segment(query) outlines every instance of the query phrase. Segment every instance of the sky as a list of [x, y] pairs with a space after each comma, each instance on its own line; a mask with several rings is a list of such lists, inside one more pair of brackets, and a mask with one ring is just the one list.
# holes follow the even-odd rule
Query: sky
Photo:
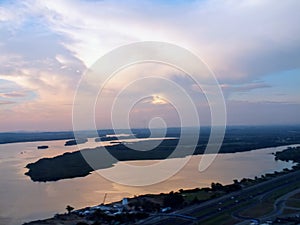
[[[213, 72], [223, 93], [227, 111], [227, 125], [285, 125], [300, 124], [300, 25], [300, 1], [296, 0], [275, 1], [271, 0], [229, 0], [169, 1], [157, 0], [153, 1], [75, 0], [48, 1], [30, 0], [18, 1], [0, 0], [0, 131], [18, 131], [23, 130], [39, 131], [72, 130], [72, 111], [77, 88], [83, 76], [98, 59], [118, 47], [136, 42], [147, 41], [158, 41], [174, 44], [188, 50], [199, 57]], [[198, 111], [201, 125], [210, 125], [211, 115], [209, 105], [213, 104], [206, 99], [204, 94], [182, 71], [166, 65], [144, 63], [143, 65], [133, 65], [119, 72], [105, 87], [105, 93], [95, 105], [95, 118], [98, 128], [110, 128], [111, 110], [110, 106], [122, 88], [127, 87], [127, 93], [120, 98], [140, 97], [128, 116], [132, 127], [147, 127], [152, 118], [162, 117], [168, 126], [180, 126], [180, 116], [173, 105], [164, 98], [167, 85], [154, 79], [134, 85], [129, 82], [150, 76], [163, 76], [182, 88], [190, 95]], [[121, 108], [115, 115], [121, 117], [124, 113]], [[195, 125], [191, 119], [187, 125]]]

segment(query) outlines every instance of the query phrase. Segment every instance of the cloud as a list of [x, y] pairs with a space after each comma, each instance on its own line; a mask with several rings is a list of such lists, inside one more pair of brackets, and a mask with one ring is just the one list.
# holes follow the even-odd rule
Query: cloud
[[10, 101], [4, 101], [0, 100], [0, 105], [8, 105], [13, 104], [16, 102]]
[[186, 47], [200, 55], [212, 68], [217, 74], [220, 79], [252, 79], [275, 71], [286, 70], [299, 67], [300, 33], [297, 22], [300, 18], [298, 11], [300, 2], [293, 0], [275, 2], [270, 0], [258, 1], [245, 0], [241, 1], [195, 1], [184, 4], [160, 4], [160, 2], [140, 1], [125, 1], [121, 2], [109, 1], [101, 1], [99, 2], [74, 0], [76, 1], [52, 1], [48, 2], [38, 1], [33, 5], [38, 8], [45, 17], [52, 29], [65, 37], [69, 41], [62, 44], [71, 51], [88, 66], [108, 51], [118, 46], [135, 41], [152, 40], [166, 41]]
[[62, 130], [70, 129], [71, 126], [72, 104], [76, 83], [80, 76], [68, 68], [60, 69], [60, 66], [56, 66], [52, 69], [51, 63], [59, 65], [59, 63], [53, 59], [49, 60], [38, 60], [33, 63], [24, 59], [20, 59], [21, 63], [15, 62], [16, 67], [7, 68], [6, 73], [0, 73], [0, 81], [10, 82], [11, 86], [10, 88], [0, 94], [2, 104], [5, 108], [1, 108], [0, 118], [1, 122], [1, 129], [7, 130], [24, 128], [25, 129], [38, 130], [42, 129], [51, 130], [56, 130], [55, 128]]
[[30, 12], [24, 3], [25, 2], [17, 2], [2, 1], [4, 2], [0, 2], [0, 27], [3, 27], [8, 28], [12, 32], [16, 29], [23, 23], [27, 15], [28, 17], [28, 12]]
[[271, 88], [271, 86], [263, 82], [257, 82], [258, 81], [249, 83], [241, 84], [221, 84], [220, 86], [222, 89], [223, 93], [226, 98], [230, 98], [232, 94], [237, 95], [242, 94], [240, 93], [248, 94], [250, 91], [258, 89]]
[[256, 83], [252, 83], [237, 85], [223, 84], [220, 86], [224, 89], [222, 90], [227, 90], [241, 92], [246, 92], [254, 89], [263, 88], [267, 88], [271, 87], [271, 86], [261, 82], [254, 82]]
[[291, 125], [300, 124], [299, 114], [300, 112], [300, 105], [287, 102], [279, 102], [261, 101], [257, 102], [241, 101], [227, 101], [228, 124], [235, 125], [286, 125], [290, 124]]
[[12, 92], [4, 93], [0, 93], [0, 97], [7, 98], [18, 98], [27, 96], [27, 95], [26, 91], [14, 91]]
[[159, 104], [159, 105], [163, 104], [167, 104], [167, 103], [164, 99], [159, 96], [156, 95], [152, 97], [152, 99], [151, 104], [155, 104], [153, 105]]
[[[34, 15], [51, 30], [61, 37], [58, 41], [88, 67], [105, 53], [121, 45], [130, 43], [134, 41], [153, 40], [171, 42], [190, 49], [204, 59], [215, 72], [222, 83], [246, 81], [248, 82], [275, 71], [280, 71], [299, 68], [300, 53], [300, 31], [296, 22], [300, 20], [298, 12], [300, 2], [294, 0], [274, 2], [270, 0], [258, 1], [245, 0], [241, 1], [194, 1], [183, 4], [165, 4], [155, 1], [95, 1], [70, 0], [60, 1], [33, 1], [26, 1], [27, 9]], [[69, 57], [56, 54], [57, 61], [64, 60]]]
[[151, 97], [144, 100], [143, 103], [155, 105], [161, 105], [168, 104], [168, 102], [160, 96], [158, 95], [155, 95], [151, 96]]
[[[18, 116], [29, 118], [33, 113], [43, 125], [45, 118], [52, 124], [55, 119], [66, 126], [66, 120], [70, 122], [72, 102], [77, 84], [84, 72], [100, 57], [119, 46], [137, 41], [145, 41], [152, 40], [168, 42], [187, 48], [201, 57], [215, 73], [229, 103], [238, 95], [251, 96], [245, 99], [259, 102], [265, 92], [256, 92], [255, 99], [249, 94], [259, 90], [272, 90], [273, 85], [265, 81], [263, 77], [284, 71], [300, 68], [300, 29], [298, 23], [300, 16], [299, 12], [300, 2], [296, 0], [277, 1], [269, 0], [258, 0], [224, 1], [210, 0], [173, 2], [149, 1], [106, 1], [93, 1], [75, 0], [53, 1], [28, 0], [24, 1], [4, 1], [0, 3], [0, 79], [10, 81], [13, 85], [0, 93], [2, 105], [11, 104], [10, 110], [1, 111], [0, 119], [10, 118], [10, 121], [18, 121]], [[185, 88], [187, 93], [201, 100], [198, 106], [202, 104], [202, 98], [182, 74], [164, 67], [152, 65], [147, 67], [127, 69], [119, 79], [112, 80], [110, 85], [104, 90], [108, 94], [107, 102], [132, 80], [151, 74], [161, 74]], [[132, 88], [126, 97], [130, 98], [135, 95], [153, 92], [151, 96], [159, 95], [163, 88], [161, 84], [147, 83], [144, 87], [138, 85]], [[245, 104], [229, 104], [229, 107], [252, 107], [262, 109], [260, 105], [244, 101]], [[159, 98], [154, 97], [151, 106], [159, 106], [165, 112]], [[279, 109], [282, 113], [282, 104], [272, 104], [272, 110]], [[286, 92], [285, 100], [296, 98], [291, 96], [292, 92]], [[29, 99], [21, 94], [35, 93]], [[91, 88], [99, 88], [99, 83], [93, 83]], [[276, 99], [276, 92], [266, 100]], [[23, 96], [25, 101], [14, 101]], [[11, 99], [15, 104], [10, 103], [7, 99]], [[292, 111], [294, 106], [287, 107]]]

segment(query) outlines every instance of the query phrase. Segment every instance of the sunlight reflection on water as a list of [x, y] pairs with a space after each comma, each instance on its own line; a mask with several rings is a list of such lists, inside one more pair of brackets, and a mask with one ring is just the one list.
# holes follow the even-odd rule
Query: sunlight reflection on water
[[[102, 203], [104, 194], [108, 193], [106, 203], [119, 200], [124, 197], [128, 197], [139, 194], [169, 192], [175, 190], [209, 186], [213, 182], [230, 183], [233, 179], [247, 177], [259, 176], [268, 172], [279, 171], [285, 168], [291, 168], [293, 164], [288, 162], [275, 161], [272, 152], [283, 150], [285, 146], [274, 148], [270, 148], [246, 152], [229, 154], [220, 154], [209, 168], [205, 171], [200, 173], [198, 170], [198, 165], [202, 155], [193, 156], [189, 163], [178, 173], [167, 181], [150, 186], [140, 187], [131, 187], [113, 183], [101, 177], [97, 172], [85, 177], [44, 183], [32, 182], [29, 177], [23, 174], [28, 170], [24, 167], [29, 163], [34, 162], [41, 158], [48, 157], [53, 157], [67, 152], [76, 151], [77, 146], [64, 146], [65, 140], [57, 141], [33, 142], [24, 143], [4, 144], [0, 145], [0, 196], [1, 200], [0, 205], [0, 221], [5, 220], [7, 225], [21, 224], [23, 222], [36, 219], [53, 216], [56, 212], [64, 212], [67, 203], [77, 208]], [[118, 162], [114, 167], [117, 168], [125, 163], [129, 163], [139, 166], [158, 162], [160, 160], [146, 160], [144, 161]], [[93, 148], [102, 144], [89, 138], [89, 142], [80, 145], [80, 148]], [[48, 149], [37, 150], [38, 145], [49, 145]], [[127, 179], [137, 179], [129, 174]], [[176, 163], [177, 159], [167, 159]], [[104, 170], [110, 170], [110, 168]]]

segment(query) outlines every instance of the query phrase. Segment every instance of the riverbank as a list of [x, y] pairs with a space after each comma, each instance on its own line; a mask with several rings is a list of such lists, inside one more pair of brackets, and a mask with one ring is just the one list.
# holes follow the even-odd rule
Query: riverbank
[[[42, 158], [35, 162], [30, 163], [25, 166], [30, 170], [24, 174], [29, 176], [32, 181], [39, 182], [57, 181], [59, 180], [86, 176], [95, 170], [104, 169], [112, 167], [119, 161], [156, 160], [163, 160], [169, 158], [182, 158], [191, 155], [201, 155], [206, 153], [207, 140], [209, 136], [205, 136], [204, 138], [200, 139], [197, 146], [192, 146], [186, 145], [178, 146], [180, 140], [176, 138], [162, 140], [161, 142], [156, 140], [158, 144], [153, 144], [157, 146], [149, 151], [137, 151], [134, 149], [140, 149], [141, 145], [150, 146], [156, 141], [152, 140], [143, 140], [131, 142], [130, 139], [115, 143], [115, 140], [110, 146], [102, 147], [98, 147], [91, 149], [83, 149], [79, 151], [69, 152], [50, 158]], [[225, 137], [225, 138], [218, 153], [233, 153], [250, 151], [254, 149], [259, 149], [280, 146], [284, 144], [295, 144], [300, 142], [300, 132], [298, 133], [292, 138], [284, 138], [285, 134], [281, 134], [284, 136], [276, 136], [276, 140], [270, 141], [269, 139], [272, 133], [262, 134], [259, 136], [252, 136], [246, 133], [238, 134]], [[93, 159], [93, 166], [91, 167], [86, 161], [87, 157], [89, 159]], [[176, 155], [172, 155], [175, 149], [178, 149]]]
[[[155, 224], [159, 221], [157, 217], [162, 219], [169, 216], [173, 217], [175, 216], [187, 220], [192, 220], [196, 221], [200, 220], [209, 221], [217, 215], [208, 216], [210, 211], [218, 214], [225, 210], [228, 206], [232, 206], [232, 211], [239, 207], [240, 201], [243, 201], [242, 206], [252, 205], [255, 198], [274, 189], [279, 188], [275, 185], [281, 184], [277, 181], [272, 183], [272, 181], [283, 176], [281, 180], [285, 180], [285, 175], [289, 175], [296, 171], [283, 171], [285, 172], [273, 174], [267, 174], [255, 180], [248, 179], [244, 179], [240, 181], [236, 181], [232, 184], [228, 185], [224, 185], [214, 182], [210, 188], [206, 188], [187, 190], [180, 190], [176, 192], [171, 192], [167, 194], [151, 195], [144, 195], [105, 205], [99, 205], [76, 210], [68, 213], [55, 215], [53, 218], [26, 223], [26, 225], [63, 225], [112, 224], [131, 224], [135, 223], [142, 224], [144, 220], [146, 224]], [[243, 196], [243, 198], [236, 196], [242, 196], [241, 192], [247, 193], [248, 199]], [[196, 210], [204, 206], [206, 210]], [[230, 218], [225, 219], [233, 222], [234, 219]], [[260, 191], [257, 191], [258, 186]], [[235, 219], [236, 222], [240, 221]], [[299, 172], [299, 168], [296, 170]], [[177, 224], [176, 222], [171, 224]]]
[[[241, 179], [244, 177], [251, 178], [276, 171], [280, 171], [286, 168], [291, 168], [294, 164], [290, 162], [275, 161], [272, 153], [283, 150], [289, 146], [250, 151], [246, 152], [230, 154], [219, 154], [216, 158], [211, 166], [206, 171], [198, 172], [198, 166], [202, 156], [200, 155], [192, 157], [185, 167], [176, 174], [165, 181], [151, 186], [135, 187], [123, 186], [105, 179], [99, 175], [99, 171], [92, 172], [89, 176], [71, 179], [67, 179], [54, 182], [32, 182], [24, 173], [28, 170], [24, 168], [28, 163], [43, 158], [50, 158], [61, 154], [68, 151], [76, 151], [77, 146], [64, 146], [65, 141], [49, 141], [0, 145], [0, 165], [1, 173], [0, 194], [1, 198], [0, 207], [0, 221], [7, 225], [19, 225], [25, 222], [35, 220], [41, 218], [47, 218], [55, 214], [65, 212], [66, 203], [78, 209], [90, 205], [96, 205], [102, 202], [105, 193], [107, 193], [106, 203], [115, 202], [125, 197], [132, 197], [136, 195], [143, 195], [149, 193], [159, 194], [160, 192], [167, 193], [173, 190], [184, 189], [192, 189], [198, 187], [205, 187], [210, 186], [212, 182], [218, 182], [224, 184], [230, 184], [234, 178]], [[108, 169], [109, 171], [117, 169], [117, 174], [123, 173], [122, 167], [118, 166], [124, 163], [128, 163], [140, 166], [145, 164], [147, 165], [160, 162], [156, 160], [145, 161], [121, 162], [115, 165], [114, 168]], [[49, 149], [39, 150], [36, 148], [40, 145], [48, 145]], [[89, 142], [82, 145], [89, 147], [93, 147], [95, 143]], [[130, 179], [135, 179], [138, 183], [139, 177], [130, 177]], [[176, 165], [178, 159], [170, 159]]]
[[[233, 197], [233, 193], [245, 192], [249, 196], [253, 196], [249, 199], [243, 197], [243, 208], [248, 204], [252, 205], [255, 195], [260, 196], [263, 192], [268, 193], [269, 191], [280, 187], [278, 180], [282, 180], [285, 187], [287, 184], [284, 177], [296, 178], [296, 174], [300, 176], [300, 167], [298, 163], [292, 170], [286, 169], [280, 172], [276, 172], [263, 175], [254, 179], [244, 178], [240, 180], [236, 180], [231, 184], [227, 185], [223, 185], [219, 183], [212, 183], [211, 187], [203, 188], [198, 188], [187, 190], [180, 190], [166, 194], [149, 195], [143, 195], [132, 198], [126, 198], [121, 201], [105, 205], [101, 204], [93, 207], [88, 207], [64, 214], [57, 215], [53, 218], [27, 223], [27, 225], [66, 224], [64, 225], [73, 224], [83, 225], [86, 224], [131, 224], [150, 217], [154, 215], [165, 214], [173, 212], [183, 212], [194, 207], [201, 207], [201, 204], [209, 204], [205, 202], [215, 201], [222, 198], [222, 204], [219, 204], [219, 211], [224, 210], [225, 204], [224, 198], [228, 198], [233, 204], [232, 210], [236, 209], [241, 199]], [[294, 148], [290, 148], [274, 154], [277, 160], [291, 160], [300, 163], [300, 146]], [[178, 214], [187, 219], [191, 219], [194, 217], [186, 215]], [[197, 216], [193, 219], [199, 219]], [[204, 219], [209, 220], [209, 218]]]

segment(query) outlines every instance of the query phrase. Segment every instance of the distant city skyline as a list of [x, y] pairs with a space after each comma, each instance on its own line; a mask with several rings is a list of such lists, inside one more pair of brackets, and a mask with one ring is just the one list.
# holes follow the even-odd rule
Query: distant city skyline
[[[25, 130], [32, 131], [72, 130], [72, 105], [77, 86], [83, 74], [103, 55], [120, 46], [140, 41], [159, 41], [175, 44], [191, 51], [204, 61], [214, 73], [222, 89], [227, 109], [227, 125], [287, 125], [300, 124], [300, 30], [299, 26], [300, 16], [300, 1], [294, 0], [281, 1], [265, 0], [218, 1], [214, 0], [184, 1], [105, 1], [76, 0], [46, 1], [33, 0], [17, 1], [5, 0], [0, 3], [0, 132]], [[210, 116], [209, 107], [202, 92], [180, 71], [165, 65], [146, 64], [133, 66], [119, 71], [119, 77], [112, 79], [105, 89], [106, 97], [96, 108], [96, 121], [99, 129], [111, 128], [109, 123], [110, 113], [105, 104], [111, 102], [115, 92], [119, 91], [133, 79], [151, 75], [163, 75], [185, 89], [193, 98], [198, 111], [201, 125], [210, 125]], [[172, 107], [163, 97], [159, 83], [149, 83], [149, 89], [153, 94], [141, 100], [132, 111], [130, 117], [133, 127], [143, 128], [147, 126], [152, 117], [164, 117], [167, 126], [180, 126], [178, 116]], [[144, 96], [145, 90], [134, 85], [124, 98], [128, 98], [133, 95]]]

